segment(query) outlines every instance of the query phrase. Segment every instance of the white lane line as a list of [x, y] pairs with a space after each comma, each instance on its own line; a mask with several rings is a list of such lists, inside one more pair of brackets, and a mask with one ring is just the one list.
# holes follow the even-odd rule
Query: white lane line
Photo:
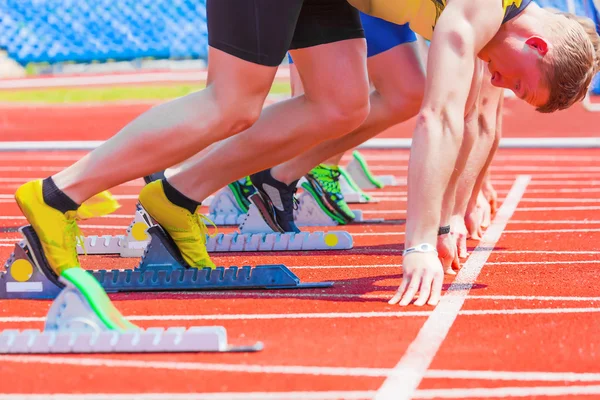
[[[86, 357], [72, 357], [68, 356], [48, 357], [32, 355], [9, 355], [0, 357], [0, 361], [12, 363], [32, 364], [67, 365], [99, 367], [170, 370], [205, 371], [243, 373], [327, 376], [360, 377], [387, 377], [394, 369], [388, 368], [340, 367], [314, 366], [278, 365], [238, 364], [189, 362], [171, 362], [167, 361], [119, 359]], [[451, 370], [431, 370], [426, 373], [426, 379], [481, 380], [498, 380], [552, 382], [600, 382], [600, 373], [548, 372], [510, 371]]]
[[[600, 173], [600, 167], [596, 166], [547, 166], [525, 165], [498, 165], [492, 167], [492, 172], [494, 176], [499, 172], [529, 173], [535, 177], [537, 172], [543, 173], [546, 172], [562, 172], [566, 173], [570, 172], [573, 173], [580, 172], [575, 176], [582, 177], [582, 172], [591, 173]], [[369, 166], [369, 169], [375, 172], [406, 172], [408, 169], [408, 165], [392, 164], [394, 165], [373, 165]]]
[[525, 212], [548, 211], [579, 211], [596, 210], [600, 210], [600, 206], [573, 206], [569, 207], [565, 206], [560, 206], [558, 207], [519, 207], [516, 211], [521, 212]]
[[532, 225], [539, 224], [563, 224], [567, 225], [572, 224], [580, 224], [587, 225], [600, 224], [600, 220], [542, 220], [511, 220], [509, 221], [509, 225], [520, 224], [528, 224]]
[[[573, 228], [574, 229], [554, 229], [512, 230], [505, 230], [502, 234], [536, 234], [559, 233], [585, 233], [600, 232], [600, 228], [577, 229]], [[351, 235], [356, 237], [381, 236], [401, 236], [405, 235], [405, 232], [395, 231], [391, 231], [389, 232], [352, 232]]]
[[548, 250], [550, 251], [540, 250], [494, 250], [494, 254], [512, 254], [516, 255], [527, 254], [542, 254], [547, 255], [545, 254], [566, 255], [596, 255], [600, 254], [600, 251], [554, 251]]
[[585, 229], [558, 229], [524, 230], [506, 230], [505, 233], [512, 234], [533, 234], [556, 233], [570, 233], [593, 232], [600, 232], [600, 228], [589, 228]]
[[[580, 181], [585, 182], [585, 178], [589, 177], [597, 179], [600, 178], [600, 173], [596, 172], [576, 173], [570, 173], [539, 173], [531, 174], [533, 179], [539, 180], [554, 179], [577, 179]], [[497, 174], [492, 171], [492, 175], [493, 179], [510, 179], [512, 175], [510, 173], [504, 174]]]
[[502, 265], [511, 266], [534, 265], [555, 265], [566, 264], [570, 265], [585, 264], [600, 264], [600, 260], [582, 260], [578, 261], [547, 261], [515, 262], [490, 262], [486, 263], [486, 266], [493, 266]]
[[[567, 188], [545, 189], [528, 189], [527, 194], [546, 194], [569, 193], [596, 193], [600, 192], [600, 188], [594, 187], [592, 188]], [[508, 191], [500, 190], [497, 192], [500, 194], [507, 192]]]
[[[39, 394], [33, 395], [25, 394], [0, 394], [0, 399], [7, 400], [154, 400], [293, 400], [359, 400], [370, 399], [377, 393], [373, 391], [306, 391], [304, 392], [245, 392], [193, 393], [171, 393], [117, 394], [113, 393], [107, 394]], [[491, 388], [441, 389], [417, 390], [413, 399], [453, 399], [476, 398], [498, 398], [519, 397], [581, 395], [591, 395], [600, 394], [600, 385], [587, 385], [583, 386], [517, 387]]]
[[453, 389], [436, 389], [420, 390], [415, 393], [414, 399], [454, 399], [477, 398], [504, 398], [519, 397], [538, 398], [535, 396], [555, 396], [578, 395], [591, 395], [600, 394], [600, 385], [588, 385], [584, 386], [558, 386], [536, 387], [512, 387], [490, 388], [475, 388]]
[[0, 394], [0, 399], [5, 400], [121, 400], [338, 400], [342, 399], [349, 400], [362, 400], [371, 398], [375, 393], [374, 391], [331, 391], [323, 392], [307, 391], [305, 392], [243, 392], [195, 393], [155, 393], [133, 394], [134, 393], [120, 394], [111, 393], [103, 394], [39, 394], [33, 395], [25, 394]]
[[480, 243], [481, 247], [487, 248], [487, 250], [473, 252], [457, 275], [455, 280], [425, 323], [399, 362], [394, 368], [394, 373], [387, 378], [377, 393], [375, 400], [390, 400], [411, 399], [413, 396], [454, 321], [459, 314], [469, 292], [490, 255], [494, 247], [522, 198], [531, 179], [531, 176], [518, 176], [505, 200], [491, 225], [486, 231]]
[[594, 297], [563, 296], [523, 296], [501, 295], [471, 295], [467, 298], [475, 300], [493, 300], [520, 301], [518, 300], [527, 301], [558, 301], [591, 302], [600, 301], [600, 296]]
[[[572, 179], [566, 180], [535, 180], [530, 183], [531, 186], [578, 186], [583, 187], [596, 186], [600, 185], [600, 180], [574, 180]], [[498, 179], [492, 178], [492, 184], [498, 183], [499, 184], [507, 184], [509, 180]]]
[[600, 203], [600, 198], [523, 198], [521, 202], [530, 203]]
[[[500, 153], [496, 155], [494, 159], [497, 163], [492, 166], [501, 165], [503, 161], [524, 161], [528, 162], [535, 161], [559, 161], [581, 163], [591, 162], [596, 163], [598, 162], [598, 156], [576, 156], [552, 154], [539, 154], [517, 155], [504, 155]], [[367, 151], [361, 151], [367, 162], [384, 161], [408, 161], [409, 157], [409, 149], [405, 150], [389, 149], [384, 152], [374, 153]], [[351, 156], [344, 156], [343, 161], [350, 161], [354, 158]]]
[[[264, 320], [285, 320], [308, 319], [360, 319], [383, 318], [401, 318], [430, 317], [434, 311], [390, 311], [386, 312], [347, 312], [313, 313], [267, 314], [230, 314], [196, 315], [192, 314], [184, 315], [131, 315], [126, 317], [132, 321], [233, 321]], [[600, 307], [590, 307], [568, 308], [543, 308], [509, 309], [465, 310], [461, 310], [455, 315], [468, 316], [513, 315], [564, 314], [579, 314], [583, 313], [592, 314], [600, 313]], [[46, 317], [28, 317], [13, 316], [9, 317], [0, 317], [0, 323], [44, 322]], [[462, 290], [467, 285], [461, 285], [456, 291]]]

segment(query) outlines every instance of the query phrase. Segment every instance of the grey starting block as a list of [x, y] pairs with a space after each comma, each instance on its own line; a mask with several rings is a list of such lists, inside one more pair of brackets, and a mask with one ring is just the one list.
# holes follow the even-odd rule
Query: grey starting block
[[357, 151], [353, 151], [353, 158], [346, 167], [347, 171], [361, 189], [377, 189], [382, 188], [385, 186], [397, 186], [399, 185], [396, 179], [393, 175], [375, 176], [370, 170], [363, 156]]
[[64, 287], [54, 301], [47, 315], [44, 331], [32, 329], [26, 330], [5, 330], [0, 332], [0, 354], [31, 354], [102, 353], [170, 353], [193, 352], [253, 352], [262, 350], [264, 346], [260, 342], [247, 346], [229, 346], [225, 328], [220, 326], [183, 328], [183, 327], [139, 329], [119, 331], [109, 329], [98, 317], [83, 294], [72, 283], [60, 277], [61, 283]]
[[[256, 266], [205, 268], [191, 268], [187, 265], [170, 237], [157, 225], [148, 229], [151, 239], [137, 268], [130, 270], [99, 270], [89, 271], [107, 292], [162, 291], [232, 290], [237, 289], [298, 289], [331, 287], [333, 282], [302, 283], [296, 275], [283, 265], [262, 265]], [[6, 264], [6, 272], [0, 273], [0, 298], [16, 299], [54, 299], [65, 286], [48, 265], [37, 236], [31, 227], [20, 228], [25, 239], [16, 245], [15, 251]]]

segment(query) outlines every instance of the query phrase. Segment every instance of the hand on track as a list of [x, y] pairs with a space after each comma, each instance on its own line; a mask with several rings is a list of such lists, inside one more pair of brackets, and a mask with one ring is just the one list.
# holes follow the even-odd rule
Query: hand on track
[[399, 304], [401, 306], [406, 306], [412, 301], [417, 292], [420, 294], [414, 304], [418, 306], [422, 306], [426, 303], [430, 305], [436, 305], [440, 300], [444, 274], [443, 268], [438, 256], [435, 252], [425, 253], [415, 253], [406, 254], [403, 260], [403, 279], [397, 292], [389, 302], [389, 304]]
[[451, 231], [450, 233], [438, 236], [437, 245], [438, 257], [446, 274], [456, 275], [456, 271], [460, 269], [458, 245], [456, 237]]
[[451, 219], [451, 231], [453, 234], [457, 243], [458, 255], [459, 258], [464, 258], [468, 257], [467, 245], [468, 231], [465, 224], [465, 220], [464, 216], [460, 215], [454, 215]]

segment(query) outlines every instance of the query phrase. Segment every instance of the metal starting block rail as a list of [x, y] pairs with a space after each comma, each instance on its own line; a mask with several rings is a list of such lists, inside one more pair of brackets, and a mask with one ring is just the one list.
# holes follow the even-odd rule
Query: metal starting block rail
[[[247, 266], [241, 267], [189, 268], [169, 236], [158, 225], [148, 229], [151, 239], [137, 268], [130, 270], [101, 270], [89, 271], [100, 283], [107, 292], [206, 290], [259, 289], [298, 289], [331, 287], [333, 282], [302, 283], [296, 275], [283, 265], [261, 265], [253, 267]], [[6, 271], [0, 274], [0, 298], [52, 299], [56, 297], [64, 286], [48, 265], [37, 236], [31, 227], [20, 228], [25, 239], [16, 245], [15, 251], [5, 265]]]
[[109, 329], [93, 310], [87, 298], [68, 280], [60, 278], [60, 282], [64, 287], [53, 302], [47, 315], [44, 330], [29, 329], [25, 330], [0, 330], [0, 354], [34, 354], [145, 353], [217, 352], [253, 352], [262, 350], [264, 346], [260, 342], [247, 346], [232, 346], [228, 344], [226, 328], [219, 326], [194, 327], [188, 328], [183, 327], [136, 329], [120, 331]]

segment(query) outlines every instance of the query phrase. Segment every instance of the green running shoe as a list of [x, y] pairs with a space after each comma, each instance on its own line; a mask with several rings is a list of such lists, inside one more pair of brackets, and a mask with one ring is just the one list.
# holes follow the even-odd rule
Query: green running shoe
[[339, 182], [340, 172], [338, 166], [329, 166], [320, 164], [308, 173], [306, 176], [307, 183], [303, 184], [304, 189], [310, 192], [318, 203], [322, 210], [333, 219], [341, 224], [346, 224], [353, 221], [356, 217], [344, 199]]
[[227, 185], [232, 192], [236, 200], [238, 207], [245, 213], [247, 213], [250, 205], [251, 204], [249, 198], [257, 191], [253, 185], [249, 176], [248, 176]]

